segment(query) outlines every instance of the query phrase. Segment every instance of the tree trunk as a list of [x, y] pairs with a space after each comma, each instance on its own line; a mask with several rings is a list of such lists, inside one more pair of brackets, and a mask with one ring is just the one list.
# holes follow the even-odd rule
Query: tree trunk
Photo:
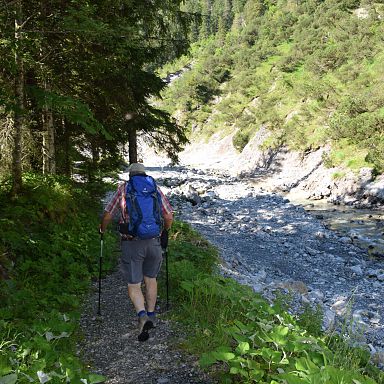
[[48, 152], [47, 144], [48, 140], [47, 134], [47, 130], [45, 128], [44, 115], [44, 113], [42, 117], [43, 121], [42, 142], [42, 173], [47, 175], [49, 167]]
[[88, 181], [93, 183], [96, 179], [96, 172], [100, 158], [99, 147], [94, 138], [91, 138], [90, 142], [92, 158], [88, 161], [87, 160], [87, 165]]
[[[43, 130], [43, 173], [56, 174], [55, 134], [55, 131], [53, 114], [51, 106], [47, 101], [47, 97], [45, 97], [45, 101], [42, 112]], [[50, 93], [52, 89], [51, 84], [51, 77], [49, 71], [45, 68], [43, 59], [44, 55], [44, 49], [47, 48], [40, 47], [41, 65], [41, 70], [43, 78], [43, 85], [45, 92]], [[44, 0], [40, 2], [42, 18], [46, 18], [50, 11], [49, 2]], [[42, 28], [44, 32], [44, 26]]]
[[136, 127], [132, 126], [130, 127], [129, 128], [128, 134], [129, 154], [129, 162], [130, 164], [135, 163], [137, 163], [137, 132]]
[[70, 153], [71, 145], [71, 140], [69, 128], [66, 125], [64, 118], [63, 118], [61, 122], [63, 131], [64, 133], [64, 173], [67, 177], [71, 177], [72, 172], [71, 159]]
[[[47, 103], [44, 104], [43, 111], [42, 119], [43, 123], [43, 173], [56, 174], [55, 148], [55, 130], [54, 123], [53, 114], [51, 109]], [[46, 92], [50, 92], [51, 88], [49, 84], [45, 83], [44, 87]]]
[[20, 31], [22, 27], [22, 7], [21, 0], [16, 3], [15, 34], [15, 57], [16, 73], [14, 81], [15, 93], [15, 108], [14, 115], [13, 136], [14, 144], [12, 160], [12, 172], [13, 180], [11, 194], [14, 197], [19, 194], [22, 188], [22, 163], [21, 165], [22, 158], [21, 153], [22, 143], [22, 132], [25, 124], [24, 87], [24, 65], [22, 53], [22, 35]]

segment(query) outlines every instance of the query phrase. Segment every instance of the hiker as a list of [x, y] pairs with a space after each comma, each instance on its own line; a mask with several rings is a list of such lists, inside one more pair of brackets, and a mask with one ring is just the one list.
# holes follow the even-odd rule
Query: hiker
[[[162, 247], [166, 248], [168, 240], [168, 233], [173, 221], [173, 215], [172, 208], [168, 200], [157, 186], [153, 178], [147, 175], [144, 165], [140, 163], [133, 163], [128, 167], [129, 181], [119, 185], [116, 191], [105, 208], [104, 214], [100, 226], [99, 231], [102, 235], [115, 214], [120, 212], [120, 220], [119, 229], [121, 237], [121, 247], [122, 251], [121, 262], [121, 270], [128, 285], [128, 295], [133, 304], [138, 316], [139, 331], [138, 338], [140, 342], [149, 339], [148, 330], [154, 327], [155, 321], [155, 308], [157, 296], [157, 278], [162, 262]], [[133, 198], [141, 187], [142, 196], [152, 188], [154, 192], [149, 199], [138, 195], [134, 200]], [[141, 286], [143, 280], [145, 284], [145, 300]], [[157, 207], [159, 220], [155, 219]], [[138, 215], [137, 205], [141, 207]]]

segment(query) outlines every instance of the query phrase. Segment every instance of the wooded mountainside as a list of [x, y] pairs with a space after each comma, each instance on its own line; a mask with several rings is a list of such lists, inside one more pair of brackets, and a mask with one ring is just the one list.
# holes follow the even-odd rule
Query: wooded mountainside
[[214, 132], [224, 136], [234, 132], [233, 144], [240, 152], [261, 127], [267, 128], [271, 134], [263, 145], [270, 148], [286, 145], [295, 150], [310, 151], [326, 144], [332, 144], [332, 151], [324, 159], [329, 166], [342, 165], [355, 169], [365, 166], [374, 167], [378, 173], [384, 170], [384, 22], [384, 1], [358, 0], [205, 0], [201, 1], [186, 1], [185, 9], [203, 16], [192, 25], [190, 36], [194, 43], [189, 55], [164, 68], [164, 72], [172, 72], [185, 68], [182, 76], [163, 92], [163, 108], [178, 118], [179, 124], [187, 127], [192, 140], [210, 137]]

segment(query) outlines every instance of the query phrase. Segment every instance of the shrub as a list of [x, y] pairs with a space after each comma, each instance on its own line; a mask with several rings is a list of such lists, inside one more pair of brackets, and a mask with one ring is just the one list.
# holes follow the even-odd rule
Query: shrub
[[238, 152], [242, 152], [242, 151], [248, 143], [250, 139], [251, 135], [251, 133], [246, 131], [238, 130], [234, 135], [232, 139], [233, 146], [237, 149]]

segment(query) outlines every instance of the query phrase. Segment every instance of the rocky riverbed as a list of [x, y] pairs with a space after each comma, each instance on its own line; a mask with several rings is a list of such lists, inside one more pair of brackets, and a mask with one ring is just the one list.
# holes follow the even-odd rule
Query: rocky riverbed
[[149, 173], [156, 177], [170, 197], [180, 219], [189, 223], [209, 240], [219, 248], [222, 259], [220, 272], [254, 288], [272, 301], [277, 291], [293, 292], [297, 307], [302, 303], [320, 305], [324, 312], [323, 326], [325, 330], [333, 330], [348, 321], [354, 333], [349, 336], [354, 344], [364, 346], [370, 350], [373, 360], [380, 366], [384, 368], [384, 259], [378, 255], [372, 256], [367, 251], [353, 244], [353, 238], [339, 235], [326, 227], [322, 220], [306, 212], [304, 208], [293, 204], [285, 197], [267, 191], [244, 180], [220, 174], [182, 168], [149, 168]]

